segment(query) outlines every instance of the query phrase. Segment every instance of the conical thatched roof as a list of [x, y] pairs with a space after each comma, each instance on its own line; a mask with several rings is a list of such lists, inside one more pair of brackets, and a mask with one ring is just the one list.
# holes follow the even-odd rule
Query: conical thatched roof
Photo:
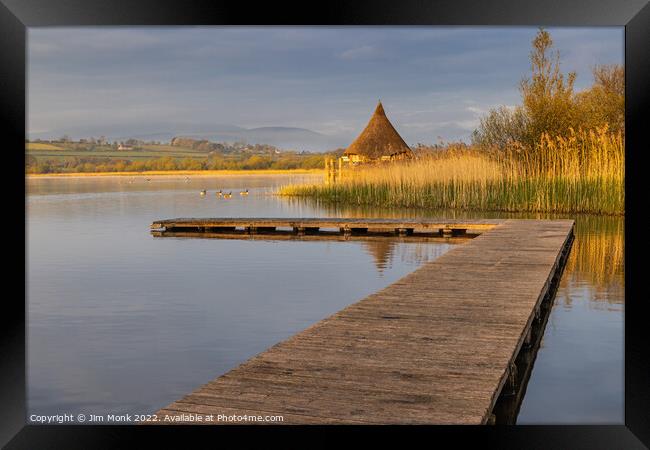
[[378, 159], [384, 156], [390, 156], [402, 153], [412, 156], [413, 152], [408, 146], [396, 130], [388, 119], [380, 101], [366, 127], [362, 132], [344, 152], [345, 155], [358, 155], [370, 159]]

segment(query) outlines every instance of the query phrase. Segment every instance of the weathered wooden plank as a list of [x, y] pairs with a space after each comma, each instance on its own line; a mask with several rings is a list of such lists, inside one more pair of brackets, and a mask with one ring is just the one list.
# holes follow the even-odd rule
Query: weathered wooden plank
[[[502, 220], [498, 221], [470, 221], [473, 226], [485, 226], [488, 231], [451, 250], [394, 283], [259, 354], [158, 412], [163, 414], [282, 415], [285, 423], [409, 423], [472, 424], [487, 423], [508, 373], [528, 335], [537, 311], [546, 295], [573, 234], [573, 221]], [[370, 219], [337, 219], [334, 223], [357, 227], [362, 224], [394, 226], [396, 221]], [[309, 226], [335, 219], [284, 219]], [[237, 219], [227, 219], [226, 224], [238, 224]], [[277, 219], [262, 219], [265, 226]], [[431, 221], [436, 227], [444, 222]], [[251, 219], [240, 219], [250, 224]]]

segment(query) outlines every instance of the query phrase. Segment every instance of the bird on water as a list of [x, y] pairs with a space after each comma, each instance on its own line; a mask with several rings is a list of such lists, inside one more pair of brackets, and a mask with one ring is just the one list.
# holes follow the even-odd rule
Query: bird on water
[[202, 190], [201, 192], [200, 190], [200, 195], [203, 196], [207, 195], [206, 194], [206, 190]]
[[245, 196], [247, 196], [249, 193], [248, 189], [245, 190], [240, 192], [240, 195]]

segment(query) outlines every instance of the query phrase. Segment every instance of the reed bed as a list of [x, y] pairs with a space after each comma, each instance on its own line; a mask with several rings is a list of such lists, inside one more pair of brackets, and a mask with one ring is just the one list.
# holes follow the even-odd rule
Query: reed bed
[[552, 137], [544, 134], [533, 151], [525, 151], [516, 144], [506, 149], [486, 150], [469, 147], [452, 146], [425, 157], [398, 163], [369, 165], [343, 170], [343, 176], [335, 183], [328, 183], [286, 186], [279, 191], [281, 195], [310, 197], [326, 203], [444, 209], [521, 212], [589, 213], [619, 215], [624, 213], [624, 148], [622, 135], [603, 128], [589, 131], [572, 131], [565, 137]]

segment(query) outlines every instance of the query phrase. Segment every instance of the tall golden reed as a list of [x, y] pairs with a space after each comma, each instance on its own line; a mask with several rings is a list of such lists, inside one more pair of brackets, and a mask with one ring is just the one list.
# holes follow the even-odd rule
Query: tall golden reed
[[470, 147], [451, 146], [432, 155], [400, 163], [370, 165], [348, 170], [336, 184], [291, 185], [281, 189], [281, 195], [306, 196], [326, 202], [361, 205], [416, 207], [436, 209], [449, 208], [465, 210], [617, 214], [624, 214], [624, 148], [622, 134], [610, 132], [605, 128], [587, 131], [572, 131], [565, 137], [543, 136], [533, 152], [526, 152], [516, 145], [504, 150], [485, 151]]

